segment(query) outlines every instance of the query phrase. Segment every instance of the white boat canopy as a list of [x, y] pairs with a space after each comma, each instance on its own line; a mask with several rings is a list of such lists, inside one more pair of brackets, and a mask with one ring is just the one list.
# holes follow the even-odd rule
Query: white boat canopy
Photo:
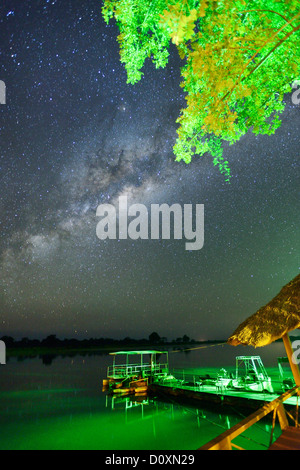
[[155, 354], [163, 354], [167, 352], [167, 351], [146, 350], [145, 350], [141, 351], [120, 351], [108, 353], [111, 355], [136, 355]]

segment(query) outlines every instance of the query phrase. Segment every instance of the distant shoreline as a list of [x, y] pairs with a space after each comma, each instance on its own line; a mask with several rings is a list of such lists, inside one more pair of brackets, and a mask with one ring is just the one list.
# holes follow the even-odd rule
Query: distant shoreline
[[148, 342], [141, 342], [137, 341], [134, 343], [125, 343], [121, 340], [120, 342], [116, 341], [110, 344], [100, 345], [99, 346], [93, 345], [89, 346], [79, 345], [75, 347], [66, 345], [57, 346], [15, 346], [7, 347], [6, 352], [7, 357], [31, 357], [51, 355], [55, 356], [80, 354], [84, 355], [95, 354], [103, 354], [116, 351], [139, 350], [146, 350], [150, 349], [157, 350], [180, 349], [184, 351], [191, 349], [200, 345], [210, 344], [225, 343], [227, 340], [221, 340], [195, 341], [187, 343], [178, 342], [174, 341], [170, 342], [152, 344]]
[[[148, 340], [139, 340], [129, 339], [129, 341], [124, 340], [102, 339], [96, 340], [78, 340], [74, 339], [68, 340], [61, 340], [55, 339], [55, 344], [45, 344], [45, 340], [28, 340], [28, 345], [24, 345], [24, 341], [15, 341], [10, 344], [6, 344], [6, 358], [15, 357], [24, 358], [28, 357], [49, 356], [86, 355], [107, 354], [114, 351], [143, 350], [165, 350], [176, 349], [188, 352], [202, 345], [226, 344], [227, 340], [206, 340], [200, 341], [192, 340], [185, 342], [173, 340], [169, 342], [159, 342], [153, 343]], [[299, 337], [290, 336], [291, 341], [299, 339]], [[275, 342], [282, 342], [281, 338]], [[5, 342], [6, 337], [1, 338]]]

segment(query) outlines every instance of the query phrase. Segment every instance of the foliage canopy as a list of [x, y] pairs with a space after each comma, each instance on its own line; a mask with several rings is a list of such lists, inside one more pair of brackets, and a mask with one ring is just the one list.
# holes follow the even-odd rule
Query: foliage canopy
[[230, 169], [222, 154], [222, 140], [233, 144], [250, 130], [256, 134], [272, 135], [280, 125], [280, 113], [284, 110], [283, 95], [290, 92], [292, 83], [300, 78], [300, 5], [299, 0], [255, 0], [247, 2], [238, 0], [104, 0], [102, 14], [107, 23], [114, 17], [120, 30], [119, 38], [121, 62], [125, 64], [129, 84], [134, 84], [141, 79], [143, 66], [147, 58], [151, 58], [156, 68], [165, 67], [168, 63], [170, 43], [175, 44], [182, 61], [181, 74], [182, 80], [181, 85], [186, 95], [186, 107], [182, 109], [178, 118], [177, 140], [174, 149], [176, 160], [189, 163], [193, 155], [202, 155], [208, 151], [213, 157], [213, 162], [225, 176], [226, 181], [230, 180]]

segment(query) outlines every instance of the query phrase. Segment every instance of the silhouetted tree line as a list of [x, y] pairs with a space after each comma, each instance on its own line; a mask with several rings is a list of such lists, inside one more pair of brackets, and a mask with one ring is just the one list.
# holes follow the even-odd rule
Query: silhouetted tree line
[[189, 344], [196, 343], [196, 341], [188, 337], [187, 335], [168, 341], [166, 337], [162, 337], [156, 332], [152, 332], [146, 340], [146, 338], [140, 339], [135, 339], [128, 337], [123, 338], [125, 339], [103, 338], [77, 339], [73, 338], [69, 339], [60, 339], [55, 335], [50, 335], [41, 340], [37, 339], [30, 339], [25, 337], [20, 340], [15, 340], [13, 337], [5, 336], [0, 339], [5, 342], [7, 348], [63, 348], [76, 349], [104, 347], [106, 346], [139, 345], [153, 344], [158, 345], [183, 344]]

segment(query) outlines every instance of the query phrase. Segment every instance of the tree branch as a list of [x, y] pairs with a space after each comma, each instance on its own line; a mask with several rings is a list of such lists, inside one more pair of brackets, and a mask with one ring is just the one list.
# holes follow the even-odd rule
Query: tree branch
[[245, 10], [238, 13], [242, 13], [257, 12], [269, 12], [279, 15], [281, 17], [288, 23], [293, 27], [290, 23], [288, 19], [283, 15], [273, 10], [269, 10], [265, 9], [267, 10], [260, 9], [256, 10], [254, 9], [252, 10]]

